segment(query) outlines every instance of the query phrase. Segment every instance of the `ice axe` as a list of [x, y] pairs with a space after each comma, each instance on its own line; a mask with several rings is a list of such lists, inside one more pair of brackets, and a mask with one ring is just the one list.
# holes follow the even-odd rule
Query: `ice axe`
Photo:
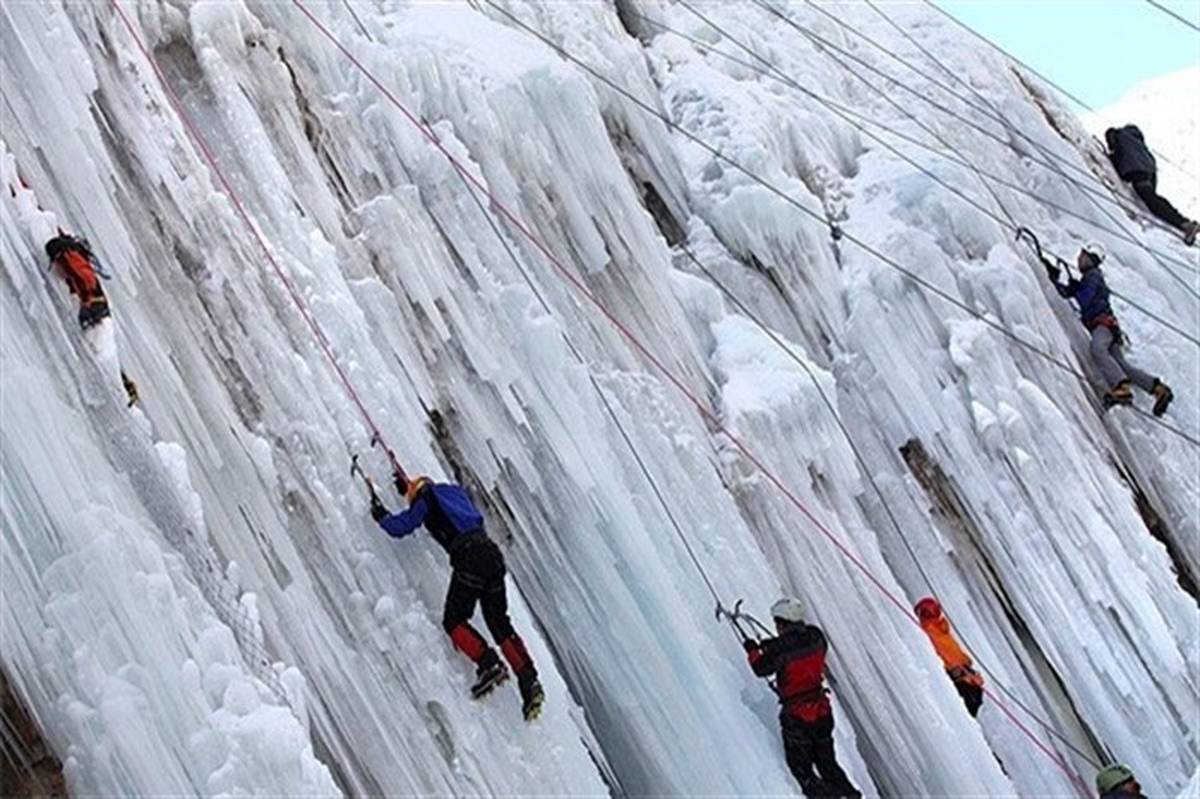
[[351, 459], [350, 473], [352, 478], [356, 475], [362, 479], [367, 487], [372, 504], [381, 504], [376, 486], [371, 477], [365, 473], [359, 463], [359, 454], [353, 453]]
[[370, 441], [371, 446], [383, 449], [392, 466], [394, 476], [402, 479], [406, 482], [408, 477], [392, 449], [386, 445], [378, 429], [373, 431]]
[[[750, 640], [760, 644], [761, 639], [748, 633], [742, 626], [743, 620], [769, 637], [772, 633], [759, 620], [752, 615], [741, 610], [745, 599], [737, 599], [732, 609], [724, 607], [718, 599], [715, 614], [718, 620], [724, 618], [729, 620], [733, 628], [743, 641]], [[774, 678], [769, 678], [767, 682], [773, 692], [780, 695]]]
[[742, 625], [743, 620], [757, 628], [756, 632], [760, 631], [769, 634], [764, 625], [751, 615], [741, 610], [745, 599], [738, 599], [734, 604], [732, 609], [726, 608], [718, 601], [715, 612], [715, 616], [719, 620], [723, 618], [728, 619], [734, 628], [743, 640], [749, 639], [757, 640], [756, 636], [748, 634], [746, 630]]
[[[1016, 240], [1020, 241], [1023, 236], [1027, 238], [1035, 250], [1038, 257], [1041, 262], [1049, 267], [1050, 263], [1044, 254], [1038, 238], [1029, 228], [1023, 227], [1017, 227]], [[1055, 266], [1067, 274], [1068, 278], [1072, 277], [1070, 265], [1059, 256], [1055, 256]]]

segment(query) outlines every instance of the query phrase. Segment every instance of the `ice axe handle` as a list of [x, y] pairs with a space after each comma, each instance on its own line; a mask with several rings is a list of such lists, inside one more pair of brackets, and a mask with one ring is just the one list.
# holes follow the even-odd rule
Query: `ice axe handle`
[[374, 430], [370, 442], [373, 447], [377, 446], [383, 449], [393, 468], [393, 473], [407, 481], [408, 475], [401, 465], [393, 450], [387, 446], [378, 430]]
[[362, 479], [368, 490], [370, 497], [373, 502], [379, 502], [378, 493], [372, 479], [364, 471], [358, 462], [359, 454], [353, 454], [351, 460], [351, 467], [350, 472], [352, 477], [356, 475]]
[[1023, 235], [1027, 237], [1035, 249], [1040, 259], [1043, 255], [1043, 254], [1038, 237], [1029, 229], [1025, 227], [1019, 227], [1017, 230], [1016, 238], [1019, 242]]

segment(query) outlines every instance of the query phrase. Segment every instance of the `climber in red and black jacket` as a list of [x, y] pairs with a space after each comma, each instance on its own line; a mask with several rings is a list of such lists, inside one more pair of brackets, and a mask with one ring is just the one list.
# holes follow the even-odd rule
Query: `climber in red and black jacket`
[[771, 609], [779, 636], [761, 641], [743, 640], [750, 664], [756, 676], [776, 678], [775, 688], [781, 704], [780, 720], [787, 763], [807, 797], [862, 797], [836, 761], [832, 732], [834, 725], [831, 705], [823, 682], [828, 644], [823, 633], [818, 627], [805, 623], [802, 604], [796, 599], [784, 598], [774, 604]]

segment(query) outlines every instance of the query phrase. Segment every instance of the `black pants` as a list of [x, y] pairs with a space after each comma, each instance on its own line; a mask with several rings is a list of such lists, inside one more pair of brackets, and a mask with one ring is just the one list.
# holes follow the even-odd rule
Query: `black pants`
[[976, 686], [969, 683], [960, 681], [954, 683], [956, 689], [963, 700], [971, 716], [976, 718], [982, 705], [984, 693], [982, 687]]
[[1181, 229], [1189, 222], [1169, 201], [1157, 194], [1156, 187], [1156, 176], [1139, 173], [1130, 176], [1130, 181], [1136, 194], [1140, 197], [1150, 212], [1163, 221], [1172, 226]]
[[443, 625], [448, 634], [460, 625], [468, 623], [473, 615], [477, 603], [481, 606], [485, 622], [494, 640], [499, 644], [515, 634], [508, 612], [505, 582], [506, 570], [502, 552], [494, 542], [481, 533], [477, 533], [451, 556], [451, 563], [453, 570], [444, 608]]
[[782, 732], [787, 764], [807, 797], [814, 799], [818, 797], [861, 797], [860, 792], [855, 788], [837, 762], [832, 734], [834, 726], [833, 717], [829, 716], [810, 724], [785, 715], [781, 720]]

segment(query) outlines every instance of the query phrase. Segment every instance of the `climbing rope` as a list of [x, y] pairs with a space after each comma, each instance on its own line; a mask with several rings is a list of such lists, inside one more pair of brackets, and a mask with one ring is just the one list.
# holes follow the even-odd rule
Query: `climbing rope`
[[[708, 143], [600, 72], [490, 0], [483, 0], [514, 24], [539, 39], [562, 58], [574, 64], [648, 114], [657, 118], [669, 129], [675, 131], [706, 151], [716, 159], [728, 165], [799, 211], [826, 226], [827, 221], [824, 217], [747, 167]], [[953, 305], [1010, 340], [1088, 385], [1087, 376], [1036, 344], [1030, 342], [916, 273], [862, 239], [843, 231], [843, 239], [850, 242], [882, 263], [896, 270], [927, 291]], [[1159, 426], [1200, 449], [1200, 439], [1135, 406], [1128, 406], [1128, 410]]]
[[[1067, 159], [1055, 153], [1019, 129], [1010, 128], [1010, 119], [977, 89], [956, 72], [947, 69], [933, 54], [873, 3], [867, 3], [872, 9], [929, 59], [936, 64], [956, 83], [967, 89], [979, 102], [974, 102], [938, 79], [888, 48], [812, 0], [804, 0], [812, 9], [843, 29], [861, 39], [884, 56], [929, 81], [967, 107], [998, 123], [1038, 149], [1048, 159], [1056, 163], [1043, 165], [1053, 167], [1060, 175], [1064, 166], [1079, 175], [1096, 188], [1091, 189], [1063, 176], [1082, 190], [1120, 208], [1149, 224], [1175, 234], [1174, 229], [1130, 203], [1122, 201], [1105, 182], [1091, 171], [1072, 163]], [[892, 82], [901, 83], [893, 77], [888, 76]], [[906, 91], [917, 91], [906, 85]], [[803, 28], [811, 34], [811, 29]]]
[[[1009, 141], [932, 98], [928, 94], [905, 83], [794, 20], [763, 0], [750, 1], [796, 30], [821, 50], [837, 52], [938, 111], [960, 122], [986, 137], [1006, 146], [1011, 146]], [[1193, 272], [1197, 268], [1187, 262], [1153, 248], [1139, 240], [1132, 233], [1111, 228], [1088, 220], [1088, 224], [1137, 247], [1149, 255], [1177, 282], [1192, 295], [1200, 298], [1196, 289], [1167, 265], [1166, 261]], [[1055, 159], [1076, 172], [1087, 175], [1092, 182], [1101, 185], [1090, 172], [1050, 153], [1054, 161], [1026, 155], [1030, 161], [1050, 170], [1088, 195], [1092, 202], [1097, 202], [1090, 189], [1054, 164]], [[1043, 145], [1016, 128], [1006, 127], [1008, 131], [1026, 140], [1040, 152], [1049, 153]], [[822, 10], [828, 16], [873, 44], [876, 48], [887, 49], [883, 46]], [[1114, 193], [1112, 200], [1119, 208], [1137, 214], [1137, 210], [1124, 208]], [[1119, 225], [1111, 214], [1101, 210], [1110, 220]], [[954, 94], [957, 99], [969, 105], [960, 95]], [[854, 73], [861, 80], [866, 80], [860, 75]], [[899, 59], [894, 53], [889, 56]]]
[[[740, 313], [754, 323], [765, 336], [782, 352], [805, 372], [840, 431], [896, 534], [932, 596], [940, 596], [932, 579], [909, 542], [889, 502], [875, 479], [874, 470], [867, 462], [829, 396], [808, 363], [802, 358], [708, 267], [702, 262], [685, 243], [678, 246], [693, 265], [714, 284]], [[976, 662], [989, 678], [1020, 708], [1033, 720], [1077, 755], [1099, 769], [1102, 764], [1074, 744], [1050, 722], [1042, 718], [1025, 704], [982, 662], [976, 657]], [[959, 635], [969, 651], [977, 651], [959, 631]], [[947, 613], [948, 620], [953, 620]]]
[[[949, 155], [882, 122], [877, 121], [826, 97], [804, 86], [765, 59], [766, 69], [739, 58], [657, 20], [635, 11], [629, 11], [629, 15], [690, 42], [701, 51], [708, 52], [750, 69], [790, 87], [828, 108], [858, 131], [919, 171], [938, 185], [963, 200], [1001, 225], [1015, 232], [1020, 229], [1009, 217], [1003, 219], [990, 209], [911, 157], [899, 148], [864, 126], [864, 123], [875, 126], [887, 133], [928, 151], [940, 158], [973, 170], [977, 174], [1040, 201], [1038, 196], [1016, 184], [1009, 183], [988, 172], [983, 172], [968, 162]], [[1200, 346], [1199, 338], [1121, 293], [1110, 289], [1111, 295], [1194, 344]], [[743, 49], [748, 47], [727, 33], [722, 34]], [[984, 186], [1003, 208], [994, 192], [983, 182]], [[1059, 257], [1051, 251], [1050, 256]]]
[[1151, 6], [1168, 16], [1197, 32], [1200, 32], [1200, 26], [1169, 8], [1156, 0], [1144, 0]]
[[[888, 125], [838, 103], [802, 85], [769, 61], [753, 54], [766, 64], [766, 68], [741, 59], [655, 19], [631, 10], [630, 15], [664, 31], [686, 40], [702, 51], [711, 53], [777, 81], [801, 93], [828, 108], [861, 133], [871, 139], [945, 189], [1014, 233], [1021, 229], [1008, 214], [1003, 218], [981, 203], [868, 128], [864, 124], [872, 125], [887, 133], [924, 149], [947, 161], [972, 169], [981, 179], [985, 177], [1040, 201], [1038, 196], [1016, 184], [1009, 183], [990, 173], [982, 171], [969, 162], [949, 155]], [[1111, 289], [1109, 294], [1195, 345], [1200, 346], [1199, 338], [1120, 292]], [[741, 48], [749, 51], [749, 47], [732, 36], [722, 28], [714, 25], [714, 29]], [[981, 181], [1000, 207], [1005, 208], [985, 181]], [[1052, 257], [1059, 257], [1056, 253], [1048, 251]]]
[[[1093, 113], [1097, 110], [1086, 101], [994, 42], [943, 9], [931, 0], [923, 0], [924, 3], [953, 24], [971, 35], [1027, 72], [1035, 76], [1084, 109]], [[1180, 163], [1158, 150], [1151, 148], [1153, 154], [1193, 179], [1200, 180], [1199, 176], [1183, 167]]]
[[[321, 34], [353, 64], [410, 123], [414, 125], [447, 160], [490, 201], [495, 211], [524, 236], [544, 255], [548, 263], [592, 305], [599, 311], [643, 358], [690, 402], [715, 431], [725, 436], [738, 452], [774, 486], [845, 557], [913, 624], [918, 624], [905, 602], [895, 595], [858, 556], [854, 554], [744, 442], [723, 424], [717, 415], [624, 324], [550, 248], [548, 244], [501, 202], [481, 180], [471, 173], [411, 111], [310, 11], [302, 0], [291, 1]], [[1025, 725], [1005, 708], [1005, 714], [1068, 778], [1079, 779], [1059, 754], [1044, 743]], [[492, 8], [563, 55], [561, 48], [490, 0], [483, 0]]]
[[[998, 118], [1003, 116], [994, 103], [952, 70], [875, 4], [870, 0], [866, 0], [867, 4], [883, 19], [898, 32], [936, 66], [966, 88], [972, 95]], [[1193, 297], [1200, 298], [1195, 286], [1180, 277], [1164, 263], [1159, 251], [1143, 245], [1124, 229], [1114, 233], [1124, 240], [1134, 242], [1153, 258], [1171, 277], [1181, 284]], [[1108, 190], [1114, 205], [1132, 215], [1136, 218], [1162, 230], [1178, 236], [1178, 232], [1163, 222], [1123, 203], [1114, 188], [1109, 186]], [[1052, 166], [1063, 180], [1078, 185], [1063, 171], [1062, 164], [1069, 163], [1064, 159], [1055, 157], [1051, 149], [1015, 128], [1016, 133], [1029, 142], [1045, 155], [1053, 158]], [[1102, 195], [1088, 191], [1085, 196], [1090, 204], [1120, 229], [1121, 222], [1109, 208], [1102, 208], [1097, 201], [1097, 197], [1108, 200]], [[1113, 234], [1113, 229], [1089, 222], [1092, 226]], [[953, 95], [965, 103], [970, 102], [953, 91]], [[1185, 265], [1188, 271], [1195, 272], [1195, 266]], [[1014, 225], [1016, 221], [1005, 211]]]
[[[835, 407], [808, 364], [801, 358], [730, 289], [698, 259], [689, 247], [680, 244], [681, 249], [688, 258], [731, 302], [741, 313], [752, 321], [783, 353], [804, 370], [842, 434], [885, 513], [892, 527], [912, 561], [931, 595], [939, 596], [936, 586], [912, 547], [865, 459]], [[1097, 768], [1102, 766], [1095, 758], [1078, 747], [1054, 726], [1039, 716], [1019, 699], [977, 656], [975, 661], [996, 686], [1031, 718], [1078, 756]], [[782, 74], [781, 70], [730, 35], [727, 31], [696, 10], [684, 0], [676, 1], [723, 36], [766, 64], [771, 71]], [[1003, 220], [955, 190], [956, 193], [1002, 224]], [[656, 21], [635, 12], [635, 16], [660, 27], [666, 28]], [[969, 651], [975, 650], [960, 629], [959, 634]], [[1010, 227], [1019, 229], [1010, 215], [1006, 213]], [[1003, 203], [993, 194], [998, 206], [1003, 210]], [[927, 174], [942, 183], [936, 175], [922, 169]], [[795, 84], [789, 77], [786, 82]], [[685, 36], [675, 30], [676, 35]]]
[[[619, 433], [667, 518], [673, 530], [712, 598], [719, 613], [724, 606], [713, 581], [697, 555], [681, 525], [666, 499], [664, 494], [581, 352], [562, 326], [562, 339], [580, 366], [587, 372], [589, 381], [607, 414]], [[477, 187], [468, 177], [464, 166], [456, 159], [449, 162], [464, 187], [496, 238], [546, 315], [551, 318], [556, 317], [553, 309], [500, 228], [494, 214], [481, 199]], [[422, 129], [426, 136], [435, 141], [440, 141], [432, 127], [422, 120]]]
[[110, 0], [112, 6], [122, 21], [130, 36], [152, 69], [181, 122], [219, 182], [238, 215], [250, 231], [279, 280], [311, 331], [353, 403], [358, 410], [371, 434], [370, 439], [382, 444], [393, 470], [397, 475], [406, 476], [405, 472], [372, 416], [337, 358], [330, 342], [316, 318], [277, 259], [258, 227], [248, 213], [235, 189], [224, 174], [206, 140], [195, 125], [179, 97], [166, 78], [155, 58], [135, 29], [119, 0]]
[[[1032, 160], [1042, 166], [1051, 169], [1065, 181], [1080, 189], [1095, 206], [1097, 199], [1116, 207], [1142, 222], [1178, 237], [1178, 231], [1119, 196], [1113, 188], [1090, 170], [1072, 163], [1020, 129], [1011, 127], [1009, 118], [979, 91], [956, 73], [948, 69], [930, 52], [877, 6], [869, 3], [873, 10], [960, 85], [964, 86], [977, 101], [965, 97], [874, 39], [811, 0], [804, 0], [816, 11], [831, 20], [840, 27], [860, 38], [887, 57], [928, 80], [967, 107], [995, 121], [1039, 151], [1044, 158]], [[1080, 216], [1098, 229], [1117, 236], [1138, 246], [1152, 256], [1165, 258], [1182, 267], [1194, 271], [1193, 265], [1145, 245], [1126, 230], [1109, 228]], [[924, 96], [919, 90], [847, 53], [852, 58], [915, 96]], [[955, 112], [935, 104], [936, 109], [1004, 144], [1009, 144]], [[810, 37], [819, 35], [791, 20], [791, 25]], [[1119, 227], [1120, 223], [1108, 210], [1097, 208]], [[1065, 174], [1064, 167], [1081, 176], [1086, 183]], [[837, 46], [822, 39], [830, 48]], [[763, 8], [763, 0], [754, 0]]]

